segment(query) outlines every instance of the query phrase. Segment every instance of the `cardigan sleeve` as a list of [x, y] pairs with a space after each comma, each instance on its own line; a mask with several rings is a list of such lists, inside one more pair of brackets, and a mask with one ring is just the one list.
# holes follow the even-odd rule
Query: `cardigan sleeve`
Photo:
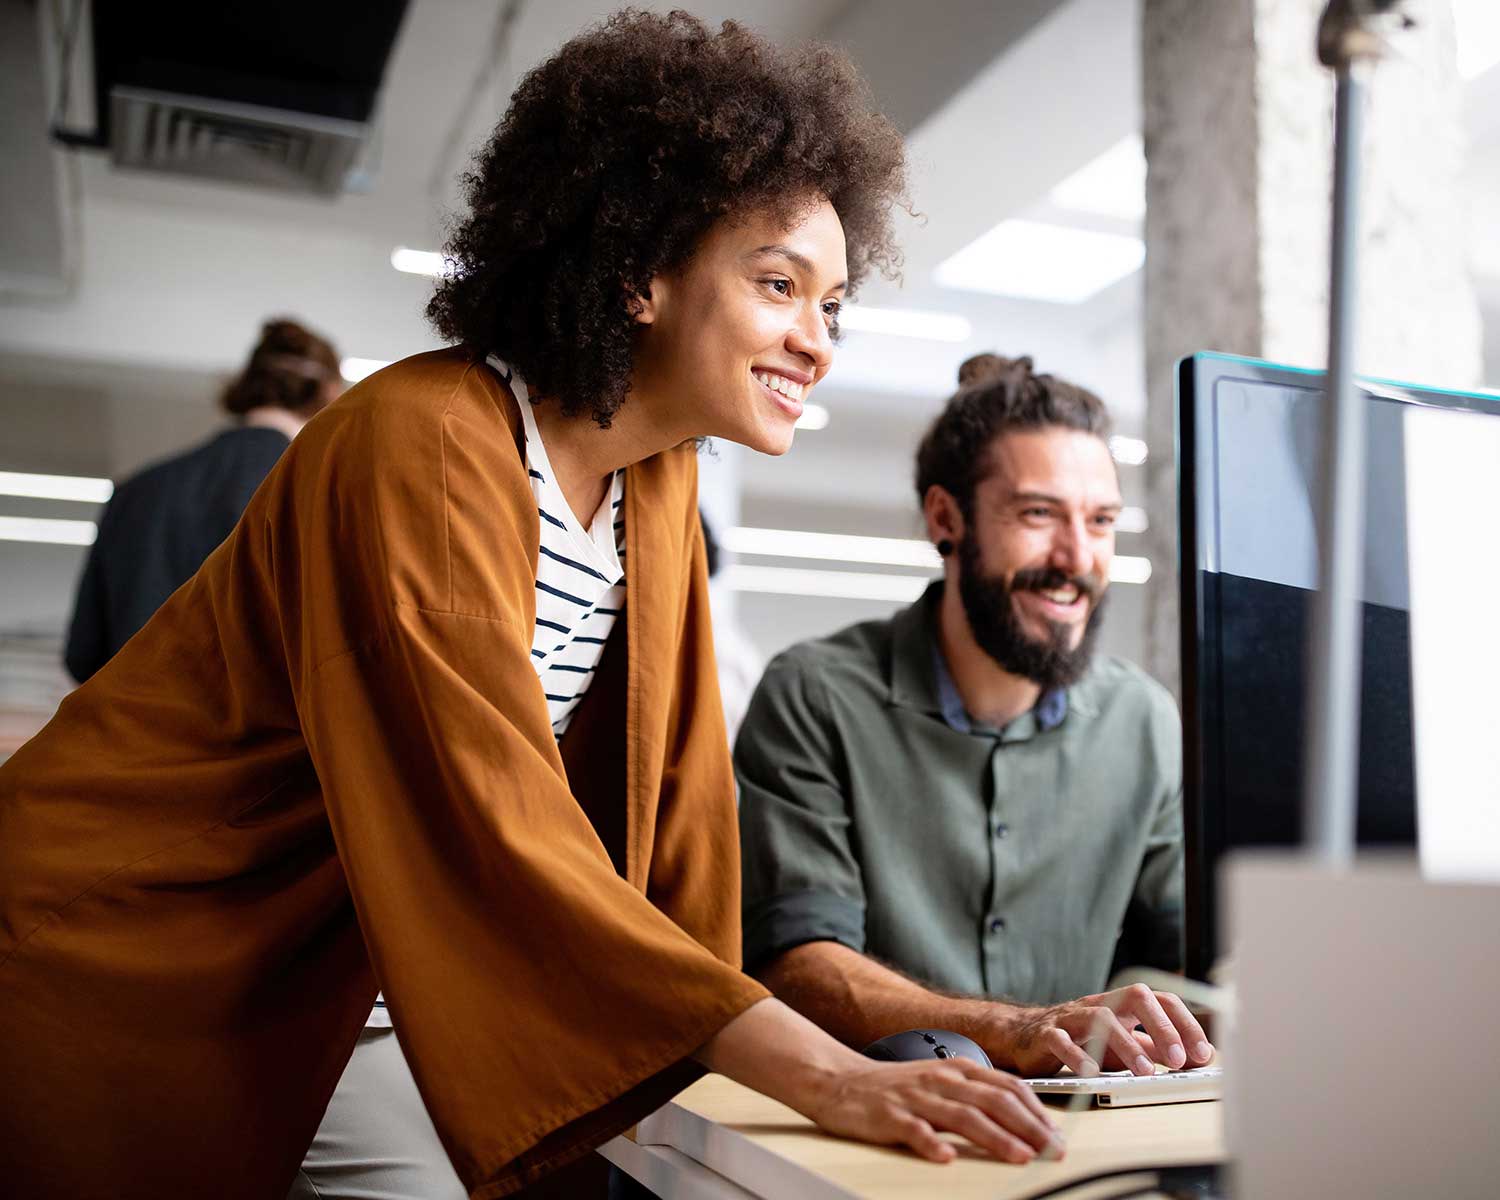
[[[358, 438], [339, 466], [341, 476], [319, 501], [331, 519], [301, 519], [299, 561], [336, 560], [339, 569], [320, 574], [322, 596], [308, 594], [307, 568], [296, 572], [307, 614], [297, 706], [342, 865], [379, 986], [426, 1106], [461, 1177], [475, 1196], [503, 1195], [640, 1120], [701, 1072], [687, 1057], [767, 992], [737, 969], [737, 950], [696, 941], [687, 907], [665, 912], [621, 876], [567, 782], [530, 652], [530, 560], [515, 531], [530, 492], [517, 468], [512, 497], [497, 467], [485, 470], [486, 449], [471, 420], [442, 444], [443, 473], [424, 494], [410, 464], [422, 460], [422, 437], [405, 438], [407, 457], [375, 472], [362, 468]], [[708, 902], [710, 890], [700, 881], [683, 901]]]

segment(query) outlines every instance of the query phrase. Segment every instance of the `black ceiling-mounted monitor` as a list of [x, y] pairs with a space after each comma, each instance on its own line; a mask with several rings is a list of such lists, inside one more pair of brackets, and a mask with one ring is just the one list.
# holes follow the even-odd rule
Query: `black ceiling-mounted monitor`
[[[1226, 850], [1243, 846], [1296, 844], [1300, 842], [1305, 662], [1309, 599], [1317, 583], [1317, 511], [1324, 374], [1207, 352], [1180, 360], [1177, 377], [1185, 835], [1187, 880], [1186, 963], [1188, 974], [1202, 979], [1216, 958], [1216, 865]], [[1500, 415], [1500, 398], [1375, 381], [1359, 382], [1369, 417], [1357, 837], [1361, 846], [1412, 846], [1416, 838], [1403, 413], [1409, 405]]]

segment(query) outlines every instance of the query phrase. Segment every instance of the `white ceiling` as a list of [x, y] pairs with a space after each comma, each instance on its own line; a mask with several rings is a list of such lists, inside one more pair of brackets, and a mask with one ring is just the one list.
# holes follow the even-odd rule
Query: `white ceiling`
[[[750, 495], [886, 509], [905, 502], [904, 481], [916, 434], [951, 388], [958, 362], [980, 349], [1033, 354], [1039, 364], [1093, 387], [1108, 399], [1124, 432], [1139, 428], [1144, 407], [1139, 274], [1076, 306], [1029, 302], [945, 290], [932, 283], [933, 267], [1004, 217], [1036, 211], [1053, 185], [1140, 126], [1137, 0], [927, 0], [700, 0], [689, 7], [711, 21], [735, 15], [781, 41], [820, 36], [848, 44], [908, 135], [918, 220], [900, 218], [906, 261], [902, 285], [873, 281], [863, 301], [952, 312], [968, 317], [975, 335], [961, 346], [850, 333], [821, 399], [834, 413], [828, 432], [804, 434], [786, 461], [745, 461], [742, 478]], [[65, 303], [10, 304], [0, 310], [0, 352], [155, 371], [227, 372], [237, 365], [266, 315], [291, 311], [331, 335], [345, 354], [388, 360], [435, 344], [421, 317], [429, 282], [391, 270], [387, 256], [395, 244], [435, 247], [455, 202], [454, 178], [492, 125], [521, 72], [579, 29], [617, 6], [600, 0], [536, 0], [526, 3], [494, 70], [472, 105], [472, 86], [493, 54], [498, 0], [413, 0], [389, 68], [382, 97], [376, 182], [371, 192], [328, 201], [116, 171], [101, 154], [75, 154], [81, 237], [78, 288]], [[1500, 277], [1500, 87], [1500, 67], [1469, 87], [1476, 266], [1500, 282]], [[1484, 282], [1492, 339], [1500, 340], [1500, 283]]]
[[[617, 5], [609, 0], [528, 0], [497, 59], [495, 22], [510, 0], [413, 0], [383, 86], [373, 189], [329, 201], [117, 171], [98, 153], [53, 156], [34, 145], [26, 196], [76, 195], [64, 226], [75, 235], [76, 287], [67, 299], [0, 302], [0, 469], [118, 475], [200, 438], [215, 422], [216, 380], [236, 369], [266, 316], [291, 312], [330, 335], [346, 355], [390, 360], [436, 344], [421, 315], [431, 285], [388, 266], [393, 246], [436, 247], [456, 201], [455, 178], [502, 110], [522, 71]], [[846, 46], [865, 70], [879, 101], [908, 136], [917, 219], [899, 218], [906, 259], [901, 285], [872, 281], [862, 302], [959, 313], [975, 330], [967, 344], [951, 344], [850, 333], [819, 399], [833, 414], [826, 432], [804, 431], [779, 461], [726, 449], [704, 463], [705, 504], [741, 493], [745, 523], [908, 537], [919, 531], [910, 477], [914, 443], [952, 387], [958, 362], [978, 350], [1033, 354], [1039, 366], [1089, 385], [1110, 403], [1122, 432], [1138, 432], [1145, 412], [1140, 273], [1077, 305], [1056, 305], [945, 290], [931, 282], [936, 265], [1006, 217], [1047, 214], [1046, 195], [1057, 183], [1141, 126], [1137, 0], [678, 0], [710, 21], [733, 15], [781, 41], [818, 37]], [[1500, 66], [1467, 86], [1472, 257], [1486, 318], [1489, 382], [1500, 381]], [[0, 545], [0, 628], [58, 634], [83, 553], [74, 547]], [[740, 614], [765, 650], [890, 608], [885, 604], [747, 595]], [[1144, 620], [1140, 589], [1122, 588], [1105, 635], [1110, 649], [1133, 657]], [[0, 133], [0, 217], [22, 202], [14, 122]], [[0, 98], [10, 97], [22, 73], [5, 71], [14, 44], [0, 44]], [[7, 245], [22, 237], [18, 220], [0, 221], [0, 286], [4, 285]], [[84, 516], [24, 500], [5, 507], [15, 515]], [[1140, 503], [1140, 471], [1123, 471], [1127, 503]]]

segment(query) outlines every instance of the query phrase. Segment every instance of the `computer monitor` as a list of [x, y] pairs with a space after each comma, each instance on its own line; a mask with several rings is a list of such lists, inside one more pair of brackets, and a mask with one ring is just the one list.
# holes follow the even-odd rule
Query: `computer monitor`
[[[1318, 576], [1317, 513], [1324, 374], [1227, 355], [1204, 353], [1181, 359], [1177, 376], [1186, 868], [1186, 965], [1189, 975], [1203, 978], [1216, 957], [1216, 867], [1230, 848], [1300, 843], [1306, 641], [1309, 600]], [[1500, 398], [1380, 381], [1360, 381], [1368, 419], [1357, 835], [1360, 846], [1414, 846], [1416, 835], [1403, 414], [1408, 405], [1500, 415]], [[1475, 620], [1489, 620], [1476, 597]]]

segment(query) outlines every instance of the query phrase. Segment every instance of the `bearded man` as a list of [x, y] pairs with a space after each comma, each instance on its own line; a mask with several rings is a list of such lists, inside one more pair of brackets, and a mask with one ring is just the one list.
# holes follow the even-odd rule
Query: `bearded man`
[[1101, 1068], [1151, 1073], [1154, 1061], [1176, 1068], [1206, 1063], [1214, 1051], [1178, 996], [1138, 985], [1100, 994], [1114, 966], [1139, 965], [1180, 970], [1182, 917], [1181, 726], [1170, 693], [1132, 664], [1092, 654], [1108, 585], [1121, 497], [1104, 404], [1083, 388], [1033, 372], [1031, 359], [980, 355], [960, 368], [960, 388], [926, 434], [917, 456], [916, 483], [930, 537], [945, 560], [945, 572], [910, 609], [790, 648], [771, 663], [752, 701], [735, 747], [744, 871], [745, 965], [785, 1001], [854, 1047], [914, 1026], [963, 1032], [984, 1047], [996, 1065], [1029, 1074]]

